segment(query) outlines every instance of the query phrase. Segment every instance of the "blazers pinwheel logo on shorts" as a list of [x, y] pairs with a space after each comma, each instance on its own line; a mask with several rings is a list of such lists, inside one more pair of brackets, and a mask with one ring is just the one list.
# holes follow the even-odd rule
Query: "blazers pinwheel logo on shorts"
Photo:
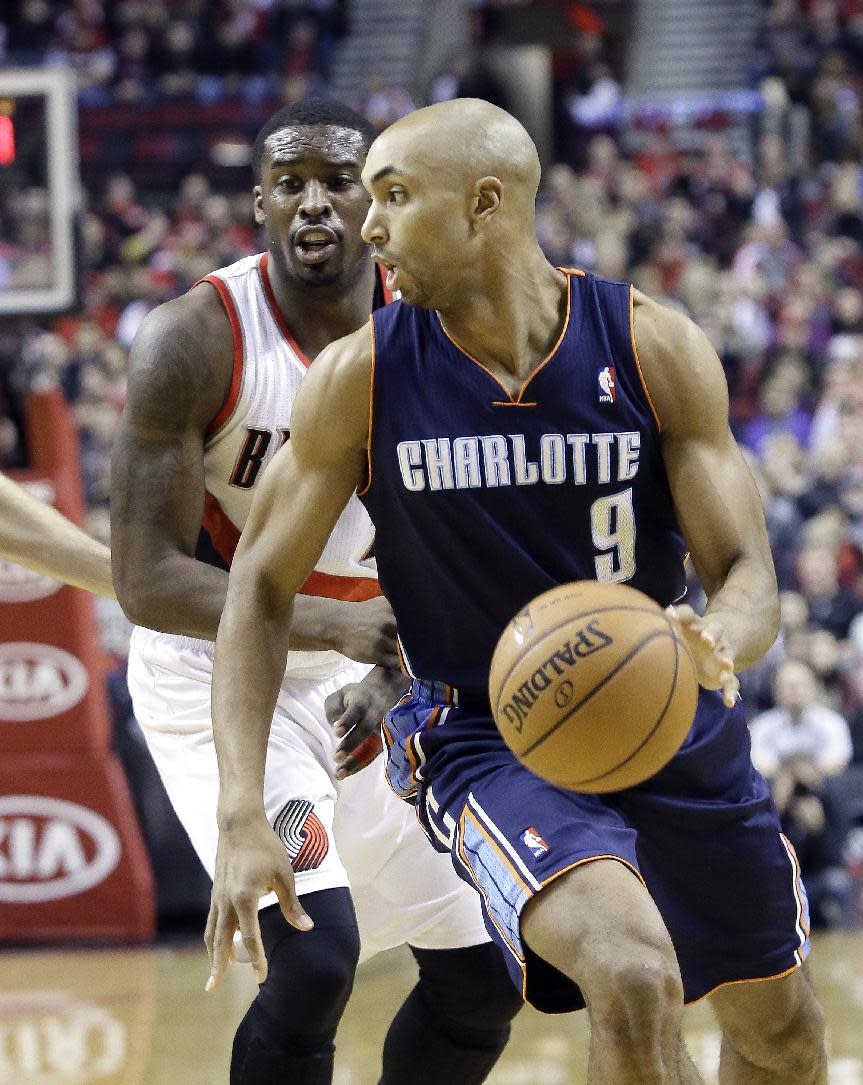
[[328, 851], [329, 844], [325, 828], [313, 811], [313, 804], [306, 800], [297, 799], [288, 801], [275, 818], [274, 830], [282, 841], [290, 857], [292, 866], [296, 873], [315, 869], [320, 866]]

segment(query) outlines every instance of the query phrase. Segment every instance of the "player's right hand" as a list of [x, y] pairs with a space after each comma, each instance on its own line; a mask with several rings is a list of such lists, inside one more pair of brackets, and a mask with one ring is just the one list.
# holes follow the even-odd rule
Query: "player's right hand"
[[293, 871], [288, 855], [262, 811], [260, 816], [220, 831], [211, 903], [204, 938], [210, 962], [210, 975], [204, 990], [211, 991], [218, 986], [233, 955], [234, 932], [239, 929], [259, 984], [266, 980], [267, 963], [258, 920], [259, 899], [273, 891], [277, 894], [282, 912], [287, 922], [300, 930], [311, 930], [313, 923], [302, 907], [296, 894]]
[[349, 658], [359, 662], [377, 664], [387, 667], [400, 667], [396, 645], [396, 623], [389, 602], [382, 595], [371, 599], [352, 603], [345, 607], [346, 618], [344, 627], [338, 638], [337, 649]]

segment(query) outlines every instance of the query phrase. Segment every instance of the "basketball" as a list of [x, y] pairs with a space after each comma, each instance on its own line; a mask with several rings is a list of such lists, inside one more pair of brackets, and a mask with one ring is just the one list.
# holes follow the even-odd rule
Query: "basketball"
[[536, 597], [509, 622], [499, 639], [492, 659], [489, 678], [490, 702], [498, 728], [510, 749], [527, 768], [559, 787], [582, 792], [610, 792], [634, 786], [658, 772], [678, 750], [690, 728], [696, 709], [698, 686], [693, 659], [661, 607], [646, 595], [626, 585], [580, 581], [563, 584]]

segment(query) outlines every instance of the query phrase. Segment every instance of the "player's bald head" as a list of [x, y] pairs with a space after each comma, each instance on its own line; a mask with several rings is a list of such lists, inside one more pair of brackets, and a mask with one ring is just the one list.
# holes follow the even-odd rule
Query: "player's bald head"
[[472, 183], [484, 177], [497, 177], [518, 204], [534, 203], [540, 179], [540, 163], [535, 145], [524, 127], [505, 110], [479, 99], [456, 99], [420, 109], [400, 119], [383, 132], [373, 144], [369, 154], [366, 175], [371, 177], [388, 166], [420, 173], [429, 178], [453, 188]]

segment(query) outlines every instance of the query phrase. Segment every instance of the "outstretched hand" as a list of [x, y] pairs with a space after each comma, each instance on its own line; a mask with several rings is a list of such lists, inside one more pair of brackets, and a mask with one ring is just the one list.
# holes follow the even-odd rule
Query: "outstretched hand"
[[329, 696], [325, 703], [325, 713], [336, 735], [341, 739], [335, 751], [336, 779], [343, 779], [363, 769], [381, 753], [382, 745], [379, 728], [383, 717], [396, 701], [404, 689], [406, 681], [402, 672], [393, 668], [375, 667], [361, 682], [348, 684]]
[[348, 617], [343, 628], [337, 638], [337, 649], [354, 661], [377, 664], [387, 667], [399, 667], [396, 643], [397, 631], [395, 620], [390, 605], [384, 596], [377, 596], [364, 601], [351, 603]]
[[234, 954], [233, 941], [235, 932], [238, 928], [260, 985], [267, 977], [267, 962], [260, 931], [258, 909], [260, 898], [273, 892], [277, 894], [282, 912], [287, 922], [300, 930], [311, 930], [313, 923], [303, 909], [296, 894], [293, 870], [287, 853], [262, 812], [260, 818], [233, 829], [220, 831], [211, 904], [204, 937], [210, 962], [210, 975], [204, 990], [211, 991], [218, 986]]
[[708, 615], [700, 616], [688, 604], [666, 607], [666, 613], [672, 622], [680, 638], [688, 648], [695, 664], [699, 684], [706, 689], [721, 689], [724, 703], [728, 708], [733, 707], [739, 695], [739, 682], [734, 672], [734, 659], [732, 651], [720, 621]]

